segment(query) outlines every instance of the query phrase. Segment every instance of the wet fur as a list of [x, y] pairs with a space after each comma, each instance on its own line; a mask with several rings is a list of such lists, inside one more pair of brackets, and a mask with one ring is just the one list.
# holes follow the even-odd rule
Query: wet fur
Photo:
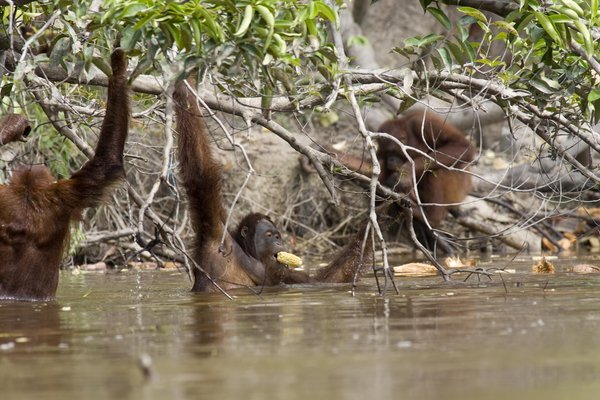
[[56, 181], [45, 166], [33, 166], [15, 171], [8, 184], [0, 186], [0, 298], [27, 300], [46, 300], [54, 298], [57, 289], [59, 269], [69, 236], [69, 222], [79, 219], [83, 209], [98, 205], [106, 194], [108, 189], [123, 177], [123, 150], [128, 128], [130, 109], [126, 69], [127, 61], [125, 54], [118, 48], [111, 57], [113, 75], [109, 81], [107, 108], [94, 158], [68, 179]]
[[272, 223], [268, 217], [259, 213], [252, 213], [243, 218], [233, 233], [225, 232], [225, 240], [223, 248], [218, 247], [224, 231], [225, 213], [222, 197], [222, 176], [220, 166], [214, 158], [209, 141], [209, 136], [197, 100], [192, 92], [187, 89], [185, 83], [179, 83], [174, 96], [176, 106], [177, 128], [179, 135], [178, 155], [180, 163], [180, 180], [186, 191], [192, 224], [195, 234], [193, 240], [193, 258], [197, 266], [193, 271], [194, 278], [193, 291], [210, 292], [218, 290], [213, 282], [225, 290], [245, 286], [269, 286], [282, 283], [331, 282], [351, 282], [355, 272], [362, 264], [355, 258], [348, 255], [356, 252], [345, 251], [342, 258], [335, 261], [312, 277], [302, 271], [294, 271], [278, 263], [272, 254], [268, 253], [261, 256], [265, 249], [258, 249], [254, 247], [255, 231], [262, 220]]
[[[461, 202], [472, 189], [472, 180], [469, 174], [458, 171], [447, 170], [447, 166], [466, 170], [475, 157], [475, 150], [463, 133], [435, 114], [420, 112], [412, 113], [403, 118], [387, 121], [379, 128], [379, 132], [385, 132], [393, 136], [404, 144], [415, 148], [429, 155], [434, 161], [414, 151], [407, 151], [413, 160], [418, 192], [421, 203], [431, 203], [448, 204]], [[413, 189], [412, 172], [413, 167], [395, 143], [389, 139], [379, 139], [377, 157], [381, 164], [380, 181], [391, 188], [400, 185], [400, 189], [409, 191], [411, 200], [416, 203], [416, 196]], [[448, 207], [443, 206], [423, 205], [423, 213], [416, 207], [414, 212], [417, 219], [422, 221], [426, 219], [432, 227], [438, 227], [448, 214]], [[402, 160], [401, 172], [390, 168], [385, 161], [390, 153], [394, 154]]]

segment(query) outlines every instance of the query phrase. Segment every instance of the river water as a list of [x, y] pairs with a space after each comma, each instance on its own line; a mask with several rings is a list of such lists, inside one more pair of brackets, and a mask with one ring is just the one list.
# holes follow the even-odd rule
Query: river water
[[530, 274], [531, 262], [511, 263], [517, 273], [462, 282], [464, 275], [444, 284], [439, 278], [396, 278], [401, 293], [378, 297], [374, 279], [363, 279], [354, 298], [349, 294], [347, 285], [286, 287], [269, 289], [259, 296], [245, 290], [233, 291], [234, 301], [219, 294], [193, 294], [188, 291], [191, 286], [184, 273], [161, 271], [135, 271], [108, 273], [62, 273], [56, 303], [0, 303], [0, 399], [19, 399], [262, 399], [597, 399], [600, 395], [600, 274], [580, 275], [567, 272], [571, 261], [554, 261], [559, 273], [551, 275]]

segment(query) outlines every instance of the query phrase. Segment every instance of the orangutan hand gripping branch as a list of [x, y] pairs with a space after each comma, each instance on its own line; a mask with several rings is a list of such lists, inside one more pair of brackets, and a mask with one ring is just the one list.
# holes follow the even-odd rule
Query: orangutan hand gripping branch
[[226, 214], [222, 198], [222, 178], [220, 165], [214, 158], [209, 140], [209, 136], [195, 95], [186, 87], [185, 83], [179, 83], [174, 94], [176, 105], [177, 128], [179, 135], [178, 153], [180, 164], [180, 178], [187, 194], [192, 226], [195, 232], [193, 243], [194, 250], [193, 257], [199, 268], [193, 269], [194, 279], [193, 291], [211, 292], [217, 290], [213, 281], [225, 290], [242, 286], [270, 286], [282, 283], [329, 282], [351, 282], [355, 274], [364, 264], [361, 259], [361, 242], [362, 236], [358, 236], [329, 266], [319, 270], [315, 276], [309, 276], [306, 272], [293, 270], [278, 262], [277, 254], [284, 250], [280, 232], [268, 216], [257, 213], [250, 213], [241, 220], [237, 228], [231, 233], [226, 231], [223, 248], [219, 249], [225, 226]]
[[[68, 179], [56, 181], [46, 166], [31, 166], [15, 170], [7, 185], [0, 185], [0, 299], [46, 300], [55, 298], [58, 281], [59, 269], [65, 246], [69, 238], [69, 223], [78, 219], [85, 208], [100, 205], [109, 188], [124, 177], [123, 162], [124, 145], [128, 131], [130, 111], [126, 56], [121, 49], [116, 49], [111, 56], [112, 76], [109, 81], [107, 107], [94, 157]], [[18, 140], [30, 131], [20, 120], [2, 119], [2, 143]]]

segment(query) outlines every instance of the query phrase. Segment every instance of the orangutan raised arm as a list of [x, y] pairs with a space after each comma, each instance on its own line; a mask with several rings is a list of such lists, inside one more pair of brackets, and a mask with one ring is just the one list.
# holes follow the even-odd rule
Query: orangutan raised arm
[[[18, 169], [14, 172], [7, 185], [0, 185], [0, 298], [35, 300], [54, 299], [58, 283], [58, 273], [65, 246], [69, 238], [69, 224], [80, 217], [83, 209], [96, 204], [105, 196], [107, 189], [123, 177], [123, 147], [128, 132], [129, 110], [129, 91], [126, 74], [127, 60], [122, 50], [116, 49], [111, 56], [113, 73], [109, 80], [109, 89], [106, 115], [98, 142], [95, 157], [69, 179], [56, 181], [46, 166], [37, 165]], [[26, 135], [27, 127], [21, 133], [10, 136], [14, 140]]]

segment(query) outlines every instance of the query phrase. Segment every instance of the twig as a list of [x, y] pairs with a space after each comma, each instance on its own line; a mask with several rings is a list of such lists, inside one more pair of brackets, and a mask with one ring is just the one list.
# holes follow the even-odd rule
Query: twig
[[163, 182], [166, 182], [168, 175], [172, 168], [171, 152], [173, 145], [173, 109], [174, 107], [172, 97], [174, 89], [174, 85], [168, 85], [165, 93], [166, 105], [165, 125], [164, 130], [166, 140], [163, 150], [162, 165], [161, 170], [150, 190], [145, 201], [140, 207], [138, 213], [138, 234], [141, 235], [144, 230], [144, 217], [146, 212], [154, 200], [154, 198], [160, 187]]
[[[343, 75], [343, 80], [346, 86], [346, 95], [349, 101], [358, 125], [358, 129], [364, 140], [365, 145], [370, 154], [372, 165], [372, 169], [370, 189], [369, 224], [365, 236], [365, 243], [369, 229], [372, 229], [377, 236], [381, 249], [383, 261], [384, 283], [383, 289], [380, 289], [381, 296], [387, 292], [388, 278], [391, 282], [397, 294], [398, 290], [394, 281], [393, 273], [389, 265], [387, 254], [387, 245], [377, 219], [376, 204], [376, 197], [377, 185], [381, 169], [376, 154], [376, 148], [372, 133], [367, 130], [354, 92], [352, 88], [352, 83], [348, 75]], [[330, 30], [336, 50], [338, 54], [338, 61], [341, 71], [349, 66], [348, 60], [346, 56], [343, 44], [343, 40], [339, 30], [330, 23]], [[335, 6], [331, 0], [326, 1], [330, 7], [335, 8]]]
[[[23, 46], [21, 55], [19, 59], [19, 64], [23, 63], [27, 56], [27, 52], [30, 45], [39, 39], [44, 33], [54, 22], [61, 14], [61, 10], [59, 8], [51, 15], [43, 26], [33, 35], [25, 41]], [[17, 79], [16, 75], [14, 79]]]

